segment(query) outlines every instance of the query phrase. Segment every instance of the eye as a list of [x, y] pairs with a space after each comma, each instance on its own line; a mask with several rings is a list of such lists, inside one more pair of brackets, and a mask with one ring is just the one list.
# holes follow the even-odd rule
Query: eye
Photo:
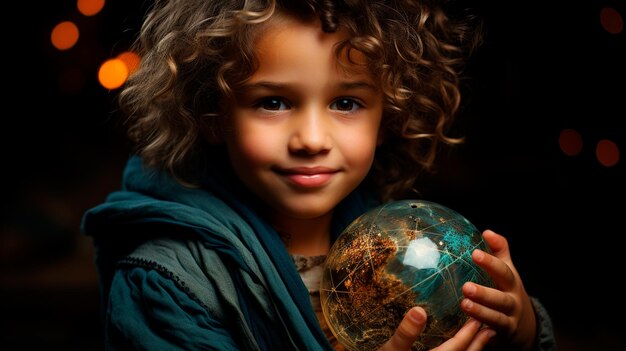
[[361, 106], [363, 105], [351, 98], [340, 98], [331, 103], [330, 107], [331, 109], [346, 113], [351, 113], [356, 112], [359, 108], [363, 107]]
[[276, 111], [288, 109], [290, 108], [288, 104], [282, 99], [278, 97], [268, 97], [260, 100], [256, 105], [258, 108], [270, 111]]

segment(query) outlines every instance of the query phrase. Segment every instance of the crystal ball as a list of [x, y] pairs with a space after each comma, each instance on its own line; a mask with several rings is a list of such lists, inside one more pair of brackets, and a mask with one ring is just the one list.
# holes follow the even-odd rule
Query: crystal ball
[[485, 286], [495, 286], [490, 276], [472, 261], [471, 254], [475, 248], [490, 252], [477, 228], [464, 217], [455, 211], [440, 204], [423, 200], [399, 200], [382, 205], [367, 212], [356, 219], [340, 234], [328, 253], [321, 281], [320, 297], [323, 314], [332, 332], [348, 350], [375, 350], [391, 337], [405, 314], [412, 307], [418, 305], [425, 309], [428, 316], [425, 328], [411, 350], [427, 350], [437, 346], [454, 335], [469, 318], [459, 307], [463, 296], [461, 288], [465, 282], [472, 281]]

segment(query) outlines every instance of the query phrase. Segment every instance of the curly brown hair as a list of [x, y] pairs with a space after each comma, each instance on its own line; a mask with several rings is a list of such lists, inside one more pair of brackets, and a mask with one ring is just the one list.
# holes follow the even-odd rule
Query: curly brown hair
[[294, 0], [156, 0], [146, 17], [134, 47], [142, 58], [140, 67], [130, 78], [119, 96], [120, 106], [127, 116], [128, 135], [137, 152], [147, 165], [169, 171], [184, 184], [192, 185], [194, 181], [192, 166], [208, 156], [213, 146], [200, 136], [215, 133], [220, 118], [228, 118], [225, 103], [239, 84], [252, 75], [257, 67], [254, 43], [269, 21], [281, 14], [307, 20], [319, 19], [325, 32], [345, 30], [350, 37], [337, 48], [337, 56], [345, 49], [357, 50], [367, 57], [369, 68], [383, 91], [385, 104], [382, 126], [383, 142], [377, 151], [373, 167], [368, 177], [384, 201], [406, 194], [422, 171], [431, 171], [440, 145], [460, 143], [462, 139], [447, 136], [449, 128], [460, 107], [461, 96], [459, 84], [463, 63], [480, 36], [467, 15], [456, 22], [446, 11], [447, 1], [421, 0], [346, 0], [340, 1]]

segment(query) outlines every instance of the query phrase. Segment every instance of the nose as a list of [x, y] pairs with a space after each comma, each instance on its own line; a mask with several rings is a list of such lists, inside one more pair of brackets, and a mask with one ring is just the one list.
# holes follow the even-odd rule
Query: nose
[[293, 116], [292, 123], [292, 131], [289, 142], [289, 151], [295, 154], [300, 154], [313, 155], [328, 152], [332, 147], [331, 124], [331, 120], [324, 109], [312, 107], [303, 110], [299, 113]]

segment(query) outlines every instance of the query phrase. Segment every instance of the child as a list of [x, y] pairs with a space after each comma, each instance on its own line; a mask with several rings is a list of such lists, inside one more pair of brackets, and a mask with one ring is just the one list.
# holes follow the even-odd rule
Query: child
[[[128, 115], [128, 133], [137, 150], [125, 169], [123, 188], [109, 196], [106, 202], [88, 211], [83, 220], [83, 232], [93, 236], [104, 301], [107, 349], [142, 350], [341, 350], [319, 311], [319, 268], [334, 239], [348, 223], [380, 202], [406, 197], [420, 171], [430, 169], [439, 145], [460, 142], [444, 134], [459, 106], [458, 76], [467, 26], [449, 19], [435, 1], [311, 1], [157, 0], [143, 25], [138, 43], [143, 62], [120, 95], [121, 106]], [[483, 234], [494, 255], [476, 250], [472, 258], [494, 278], [498, 290], [467, 283], [461, 307], [472, 319], [453, 337], [442, 344], [438, 350], [481, 349], [488, 345], [512, 349], [549, 349], [553, 343], [550, 321], [538, 301], [528, 297], [510, 258], [506, 238], [488, 230]], [[415, 306], [379, 350], [410, 350], [427, 318], [423, 309]]]

